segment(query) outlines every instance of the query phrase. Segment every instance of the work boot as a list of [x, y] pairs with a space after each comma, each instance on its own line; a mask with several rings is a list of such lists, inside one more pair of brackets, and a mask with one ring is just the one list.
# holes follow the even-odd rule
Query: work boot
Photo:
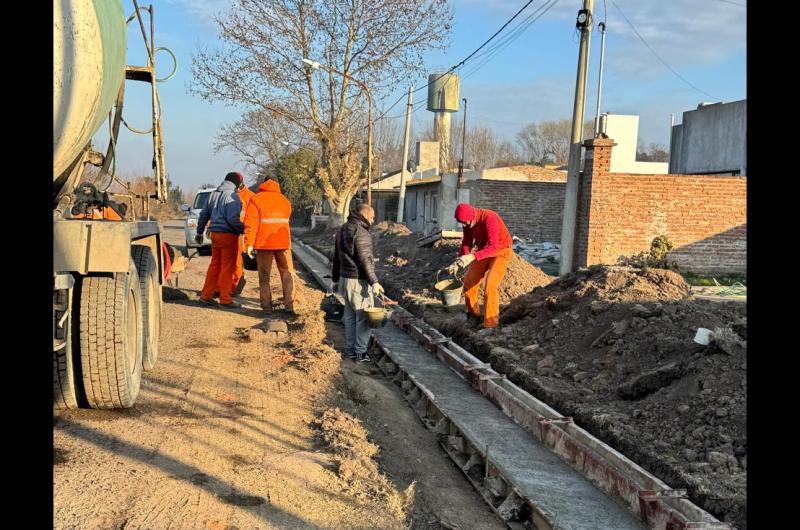
[[208, 306], [214, 307], [218, 305], [217, 301], [213, 299], [204, 299], [200, 298], [199, 300], [201, 304]]
[[365, 363], [372, 362], [372, 360], [368, 353], [364, 353], [363, 355], [358, 358], [357, 362], [361, 363]]
[[479, 316], [481, 315], [475, 315], [471, 313], [467, 313], [467, 323], [477, 327], [481, 326], [483, 323], [483, 319]]

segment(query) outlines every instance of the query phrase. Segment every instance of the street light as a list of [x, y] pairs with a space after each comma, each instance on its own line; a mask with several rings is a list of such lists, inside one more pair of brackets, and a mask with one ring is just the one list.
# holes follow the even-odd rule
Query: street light
[[368, 100], [368, 138], [367, 142], [368, 174], [368, 185], [367, 202], [371, 207], [371, 189], [372, 167], [373, 156], [372, 149], [373, 138], [372, 127], [372, 95], [368, 86], [361, 81], [343, 72], [337, 70], [327, 65], [311, 60], [303, 57], [302, 62], [314, 69], [322, 68], [330, 72], [338, 74], [352, 81], [361, 87], [366, 92]]
[[316, 155], [316, 152], [312, 149], [308, 147], [299, 145], [286, 141], [281, 140], [280, 143], [288, 149], [290, 147], [294, 148], [297, 151], [306, 150], [311, 153], [315, 155]]

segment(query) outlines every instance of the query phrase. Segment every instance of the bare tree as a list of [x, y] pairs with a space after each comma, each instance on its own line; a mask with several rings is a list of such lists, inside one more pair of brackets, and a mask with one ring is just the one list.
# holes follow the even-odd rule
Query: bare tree
[[385, 172], [401, 169], [402, 161], [403, 135], [404, 131], [400, 122], [395, 120], [379, 120], [374, 127], [374, 142], [375, 160], [374, 164], [377, 170], [377, 175], [381, 175]]
[[571, 130], [571, 122], [568, 118], [554, 121], [546, 121], [539, 123], [531, 123], [526, 125], [517, 133], [516, 138], [524, 159], [529, 163], [542, 164], [547, 160], [555, 164], [566, 164], [569, 157]]
[[[510, 141], [501, 139], [491, 127], [473, 126], [466, 130], [465, 166], [472, 166], [478, 170], [517, 164], [521, 161]], [[453, 160], [459, 160], [461, 156], [462, 124], [458, 127], [453, 129], [452, 133], [453, 137]]]
[[235, 153], [247, 164], [250, 171], [256, 175], [276, 165], [281, 157], [285, 156], [288, 152], [302, 147], [311, 150], [318, 149], [310, 136], [288, 122], [280, 116], [274, 116], [260, 108], [244, 112], [240, 119], [234, 122], [223, 126], [217, 135], [215, 143], [215, 151], [229, 150]]
[[646, 147], [641, 140], [638, 142], [637, 149], [636, 160], [646, 162], [669, 162], [669, 153], [663, 144], [651, 143]]
[[493, 163], [495, 167], [501, 167], [517, 165], [523, 162], [517, 150], [509, 140], [502, 140], [497, 147]]
[[[222, 43], [221, 50], [199, 50], [193, 61], [193, 92], [208, 100], [217, 100], [265, 113], [263, 117], [276, 119], [299, 134], [306, 134], [318, 144], [321, 161], [313, 177], [340, 223], [347, 211], [350, 200], [362, 183], [361, 164], [364, 148], [366, 94], [348, 76], [368, 85], [376, 96], [392, 87], [396, 80], [421, 74], [424, 51], [444, 48], [451, 28], [452, 12], [446, 0], [234, 0], [227, 15], [217, 19]], [[319, 61], [345, 74], [340, 75], [301, 63], [303, 58]], [[251, 153], [251, 164], [259, 155]]]
[[[568, 163], [572, 132], [572, 120], [565, 118], [557, 120], [545, 121], [538, 123], [530, 123], [522, 127], [516, 136], [517, 143], [526, 162], [543, 165], [547, 163], [562, 165]], [[589, 120], [584, 123], [582, 130], [582, 139], [588, 139], [594, 137], [594, 120]]]

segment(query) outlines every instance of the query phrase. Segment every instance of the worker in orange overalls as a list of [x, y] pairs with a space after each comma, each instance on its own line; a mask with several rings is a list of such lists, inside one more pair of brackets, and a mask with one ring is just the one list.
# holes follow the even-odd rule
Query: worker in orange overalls
[[499, 286], [507, 270], [508, 265], [513, 255], [512, 238], [501, 217], [492, 210], [477, 208], [465, 203], [457, 204], [454, 217], [463, 227], [463, 237], [458, 259], [447, 269], [453, 274], [460, 268], [469, 267], [463, 279], [466, 309], [469, 321], [480, 322], [480, 311], [477, 298], [480, 282], [486, 277], [484, 289], [484, 315], [483, 324], [485, 328], [497, 327], [499, 323]]
[[256, 258], [258, 267], [261, 308], [265, 312], [272, 312], [272, 297], [270, 283], [270, 277], [273, 258], [276, 263], [280, 274], [285, 310], [290, 313], [294, 313], [293, 283], [293, 268], [291, 252], [290, 219], [292, 211], [291, 202], [281, 193], [279, 184], [275, 180], [265, 179], [254, 196], [250, 200], [245, 216], [244, 242], [249, 256]]
[[[244, 248], [243, 243], [243, 236], [239, 238], [236, 266], [232, 281], [233, 288], [232, 295], [237, 296], [241, 293], [246, 283], [243, 273], [243, 266], [242, 253]], [[237, 193], [242, 203], [241, 218], [243, 224], [245, 215], [250, 199], [255, 195], [249, 188], [245, 186], [242, 177], [242, 182]]]
[[219, 289], [219, 305], [228, 308], [236, 308], [241, 306], [232, 300], [231, 294], [232, 288], [231, 283], [236, 267], [239, 239], [244, 230], [241, 218], [241, 201], [236, 193], [242, 182], [242, 176], [238, 173], [232, 172], [227, 174], [224, 181], [210, 196], [208, 202], [199, 215], [196, 239], [199, 245], [203, 240], [203, 234], [208, 224], [212, 246], [212, 255], [200, 298], [201, 302], [210, 305], [216, 305], [214, 298], [215, 291]]

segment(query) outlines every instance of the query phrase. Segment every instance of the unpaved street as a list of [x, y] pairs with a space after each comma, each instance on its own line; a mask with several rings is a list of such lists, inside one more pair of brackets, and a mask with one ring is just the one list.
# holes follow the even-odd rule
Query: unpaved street
[[[335, 325], [325, 326], [319, 306], [323, 294], [308, 285], [301, 272], [297, 287], [299, 318], [289, 324], [289, 336], [271, 344], [261, 330], [263, 321], [258, 309], [256, 273], [247, 272], [248, 283], [242, 296], [246, 307], [235, 312], [203, 307], [195, 302], [210, 258], [193, 257], [179, 277], [179, 288], [164, 305], [160, 357], [154, 370], [144, 374], [141, 392], [133, 409], [118, 411], [82, 410], [56, 413], [54, 421], [54, 528], [124, 529], [367, 528], [503, 528], [402, 399], [399, 391], [378, 376], [376, 368], [342, 361], [330, 344], [340, 335]], [[183, 234], [180, 221], [165, 224], [166, 241], [182, 246]], [[235, 328], [249, 329], [250, 341], [237, 336]]]

